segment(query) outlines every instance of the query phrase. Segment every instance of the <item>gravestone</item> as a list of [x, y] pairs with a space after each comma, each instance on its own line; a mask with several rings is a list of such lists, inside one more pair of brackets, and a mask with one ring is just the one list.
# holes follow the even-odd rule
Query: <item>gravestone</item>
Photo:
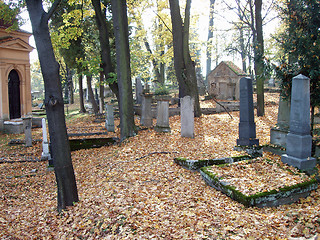
[[181, 99], [181, 136], [184, 137], [194, 138], [194, 99], [190, 96], [186, 96]]
[[290, 101], [280, 96], [279, 102], [278, 113], [277, 123], [275, 127], [271, 128], [270, 133], [270, 143], [276, 145], [286, 148], [286, 138], [289, 130], [290, 110]]
[[45, 118], [42, 118], [42, 127], [43, 135], [42, 148], [42, 152], [41, 159], [44, 160], [48, 160], [52, 157], [50, 157], [49, 149], [49, 145], [47, 135], [46, 121]]
[[138, 104], [142, 104], [142, 97], [143, 87], [141, 82], [141, 78], [139, 77], [137, 77], [136, 80], [136, 103]]
[[24, 130], [25, 136], [25, 146], [27, 147], [31, 147], [32, 145], [32, 135], [31, 131], [32, 125], [32, 117], [30, 116], [25, 116], [27, 117], [22, 117]]
[[95, 100], [98, 106], [99, 106], [99, 100], [98, 89], [96, 88], [95, 89], [94, 88], [95, 92], [94, 94]]
[[259, 141], [256, 137], [256, 126], [254, 120], [254, 114], [253, 97], [252, 82], [251, 78], [247, 78], [245, 77], [240, 79], [240, 112], [239, 135], [239, 139], [237, 139], [237, 145], [242, 146], [248, 146], [259, 145]]
[[315, 167], [316, 163], [316, 159], [312, 158], [311, 157], [312, 138], [310, 134], [310, 79], [300, 74], [292, 79], [291, 106], [290, 119], [290, 123], [289, 132], [287, 136], [286, 149], [286, 154], [283, 154], [281, 160], [289, 165], [296, 167], [303, 170], [311, 169]]
[[156, 97], [157, 101], [157, 121], [155, 129], [158, 132], [169, 132], [171, 131], [169, 123], [169, 106], [170, 96], [158, 96]]
[[143, 92], [142, 99], [141, 114], [140, 123], [142, 126], [151, 127], [153, 123], [152, 108], [152, 100], [153, 94], [146, 92], [144, 94]]
[[275, 79], [274, 78], [270, 78], [268, 82], [268, 86], [271, 87], [275, 87]]
[[109, 104], [106, 104], [106, 119], [105, 126], [108, 132], [115, 132], [114, 119], [114, 114], [113, 105]]

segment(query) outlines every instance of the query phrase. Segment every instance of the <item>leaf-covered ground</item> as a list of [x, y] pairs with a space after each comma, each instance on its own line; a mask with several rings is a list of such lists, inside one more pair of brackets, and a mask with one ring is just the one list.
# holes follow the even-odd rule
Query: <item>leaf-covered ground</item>
[[[152, 129], [140, 131], [138, 135], [129, 139], [120, 145], [72, 152], [72, 156], [80, 199], [78, 203], [59, 214], [56, 209], [56, 189], [54, 172], [48, 171], [46, 162], [1, 163], [0, 168], [0, 239], [7, 239], [270, 239], [311, 238], [320, 232], [320, 202], [319, 189], [312, 192], [310, 197], [293, 204], [269, 208], [246, 208], [203, 182], [199, 173], [186, 170], [173, 163], [174, 157], [186, 157], [190, 159], [204, 159], [244, 154], [233, 150], [238, 134], [239, 112], [232, 112], [233, 120], [226, 113], [207, 115], [195, 119], [195, 139], [189, 139], [180, 137], [180, 116], [170, 117], [171, 133], [159, 134]], [[0, 135], [0, 158], [15, 161], [26, 157], [41, 157], [41, 142], [35, 142], [33, 148], [26, 148], [22, 146], [6, 146], [10, 139], [23, 138], [23, 135]], [[278, 94], [267, 94], [266, 115], [255, 119], [257, 127], [257, 137], [262, 145], [269, 142], [270, 127], [276, 124]], [[82, 132], [81, 127], [85, 126], [103, 130], [104, 123], [95, 123], [92, 117], [82, 117], [68, 123], [70, 131]], [[33, 130], [33, 139], [41, 139], [41, 130]], [[280, 162], [278, 156], [265, 153], [264, 157]], [[118, 136], [119, 128], [116, 133], [109, 133], [107, 137]], [[119, 124], [117, 119], [115, 126]]]

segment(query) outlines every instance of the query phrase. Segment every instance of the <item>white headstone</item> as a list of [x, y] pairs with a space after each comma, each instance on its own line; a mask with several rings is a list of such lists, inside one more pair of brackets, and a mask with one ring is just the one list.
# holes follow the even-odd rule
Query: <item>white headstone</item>
[[46, 160], [50, 159], [49, 146], [47, 135], [46, 121], [45, 118], [42, 118], [42, 126], [43, 136], [42, 147], [43, 149], [41, 159]]

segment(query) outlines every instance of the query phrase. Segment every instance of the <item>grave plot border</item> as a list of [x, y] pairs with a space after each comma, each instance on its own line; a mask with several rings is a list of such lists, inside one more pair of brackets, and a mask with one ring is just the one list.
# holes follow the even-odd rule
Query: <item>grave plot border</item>
[[[228, 196], [234, 200], [242, 204], [247, 207], [257, 207], [261, 208], [266, 207], [272, 207], [281, 205], [286, 204], [290, 204], [297, 201], [301, 198], [305, 198], [309, 195], [311, 191], [317, 189], [318, 185], [317, 180], [313, 178], [311, 180], [300, 183], [294, 185], [282, 187], [277, 190], [273, 190], [266, 192], [262, 192], [252, 195], [246, 195], [235, 189], [235, 187], [220, 179], [213, 173], [209, 171], [210, 167], [204, 167], [200, 169], [200, 173], [202, 177], [206, 184], [220, 191]], [[228, 164], [224, 164], [220, 166], [230, 165]]]
[[240, 161], [252, 159], [256, 157], [257, 156], [246, 155], [242, 155], [244, 156], [238, 156], [221, 158], [202, 160], [192, 160], [185, 158], [180, 157], [176, 158], [174, 158], [174, 162], [179, 165], [188, 170], [194, 171], [198, 171], [199, 169], [203, 167], [207, 167], [213, 165], [219, 165], [223, 164], [232, 163]]

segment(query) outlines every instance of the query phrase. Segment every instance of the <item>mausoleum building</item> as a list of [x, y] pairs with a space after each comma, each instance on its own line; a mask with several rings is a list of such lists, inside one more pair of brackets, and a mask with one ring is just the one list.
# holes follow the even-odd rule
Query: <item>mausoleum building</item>
[[4, 127], [4, 122], [8, 120], [18, 119], [25, 115], [31, 115], [32, 111], [32, 107], [30, 69], [29, 53], [33, 50], [33, 47], [29, 45], [29, 38], [31, 33], [19, 30], [17, 31], [7, 31], [6, 27], [0, 25], [0, 131], [2, 131]]
[[208, 88], [209, 94], [214, 96], [215, 98], [223, 100], [239, 100], [239, 91], [240, 79], [243, 77], [249, 76], [231, 61], [222, 61], [208, 76]]

